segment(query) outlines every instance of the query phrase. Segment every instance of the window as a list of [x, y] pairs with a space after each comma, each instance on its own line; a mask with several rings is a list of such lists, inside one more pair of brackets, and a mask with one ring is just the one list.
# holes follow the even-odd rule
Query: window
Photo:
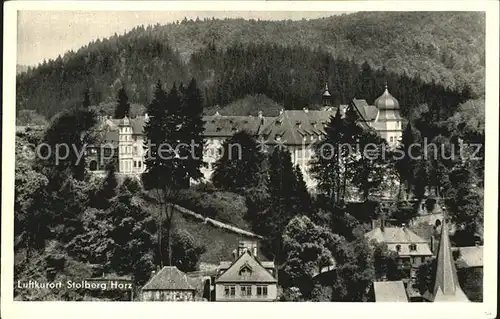
[[241, 293], [240, 293], [242, 297], [247, 297], [252, 295], [251, 288], [253, 287], [249, 286], [243, 286], [239, 287], [241, 288]]
[[390, 141], [391, 143], [394, 142], [394, 139], [392, 135], [390, 138]]
[[416, 251], [417, 249], [416, 245], [414, 244], [410, 244], [409, 247], [410, 251]]
[[141, 168], [142, 166], [142, 162], [140, 161], [138, 161], [138, 167]]
[[259, 297], [263, 297], [267, 296], [268, 293], [267, 286], [257, 286], [257, 296]]
[[136, 168], [137, 166], [137, 161], [134, 161], [133, 163], [133, 167]]
[[401, 249], [401, 246], [400, 245], [396, 245], [396, 251], [399, 253]]
[[227, 297], [234, 297], [235, 295], [235, 286], [225, 286], [224, 289], [224, 296]]

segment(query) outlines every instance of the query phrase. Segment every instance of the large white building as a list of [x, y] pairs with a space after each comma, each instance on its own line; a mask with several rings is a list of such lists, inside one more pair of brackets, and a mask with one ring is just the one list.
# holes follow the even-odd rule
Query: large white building
[[[315, 183], [308, 171], [309, 162], [313, 154], [311, 146], [326, 136], [325, 126], [340, 107], [341, 115], [349, 108], [353, 108], [358, 113], [361, 125], [377, 132], [393, 147], [397, 145], [402, 135], [402, 127], [399, 103], [389, 92], [387, 86], [381, 96], [375, 100], [374, 105], [369, 105], [365, 100], [353, 99], [349, 105], [332, 106], [329, 91], [326, 85], [323, 95], [323, 108], [319, 110], [282, 110], [277, 117], [264, 117], [260, 111], [258, 116], [225, 116], [217, 114], [204, 117], [205, 127], [204, 136], [205, 142], [203, 160], [207, 165], [202, 171], [205, 179], [210, 180], [213, 170], [213, 164], [220, 158], [223, 141], [240, 131], [245, 131], [255, 136], [262, 145], [272, 145], [278, 143], [286, 146], [292, 155], [292, 163], [301, 167], [307, 185], [313, 188]], [[146, 115], [131, 119], [127, 118], [117, 119], [102, 118], [102, 125], [103, 139], [110, 149], [116, 150], [115, 160], [117, 164], [117, 172], [128, 175], [140, 174], [145, 171], [144, 161], [145, 157], [143, 128], [149, 117]], [[105, 164], [99, 157], [101, 153], [96, 150], [91, 150], [88, 162], [90, 171], [101, 171], [105, 169]]]

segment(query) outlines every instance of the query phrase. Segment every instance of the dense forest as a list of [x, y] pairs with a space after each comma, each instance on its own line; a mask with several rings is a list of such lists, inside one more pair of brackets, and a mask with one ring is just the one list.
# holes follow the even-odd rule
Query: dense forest
[[91, 99], [93, 104], [108, 103], [114, 99], [119, 88], [125, 86], [131, 102], [146, 105], [151, 101], [155, 82], [160, 78], [168, 88], [175, 82], [186, 82], [193, 77], [197, 79], [203, 92], [205, 106], [226, 105], [250, 94], [264, 94], [287, 108], [300, 108], [319, 101], [322, 87], [327, 80], [337, 101], [345, 103], [354, 97], [367, 99], [369, 103], [380, 95], [386, 80], [392, 93], [399, 99], [406, 115], [412, 106], [427, 102], [432, 109], [443, 108], [436, 111], [436, 119], [444, 119], [453, 113], [447, 105], [457, 105], [460, 100], [455, 94], [465, 92], [465, 98], [484, 96], [484, 17], [477, 13], [365, 13], [360, 13], [314, 20], [269, 22], [237, 19], [193, 21], [186, 20], [168, 25], [140, 26], [125, 34], [94, 41], [76, 52], [70, 52], [17, 75], [17, 109], [33, 109], [47, 118], [77, 103], [76, 97], [87, 87], [92, 88]]

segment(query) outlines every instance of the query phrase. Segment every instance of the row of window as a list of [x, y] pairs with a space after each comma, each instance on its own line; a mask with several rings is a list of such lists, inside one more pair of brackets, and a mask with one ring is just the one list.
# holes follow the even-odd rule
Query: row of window
[[[409, 250], [412, 251], [416, 251], [417, 249], [417, 248], [416, 244], [410, 244], [409, 246]], [[396, 245], [396, 247], [395, 247], [397, 252], [400, 252], [401, 248], [401, 245]]]
[[120, 152], [123, 153], [131, 153], [135, 155], [138, 153], [138, 149], [137, 146], [120, 146]]
[[121, 161], [121, 168], [123, 168], [122, 172], [128, 172], [132, 170], [132, 166], [133, 164], [133, 168], [142, 168], [143, 164], [141, 160], [137, 161], [133, 160], [135, 161]]
[[[240, 297], [251, 297], [252, 295], [252, 286], [248, 285], [240, 285]], [[235, 297], [236, 295], [236, 286], [232, 285], [233, 286], [224, 286], [224, 296], [227, 297]], [[268, 287], [266, 286], [257, 286], [256, 289], [256, 296], [259, 297], [264, 297], [268, 295]]]
[[134, 161], [134, 163], [133, 167], [136, 168], [141, 168], [142, 166], [142, 161]]
[[399, 140], [398, 136], [390, 136], [389, 139], [390, 143], [395, 143], [399, 141]]

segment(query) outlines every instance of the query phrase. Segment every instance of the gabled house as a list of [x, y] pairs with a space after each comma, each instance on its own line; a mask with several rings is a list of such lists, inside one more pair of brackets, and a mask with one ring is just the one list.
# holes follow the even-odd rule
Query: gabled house
[[395, 226], [385, 227], [385, 224], [382, 222], [381, 226], [373, 229], [369, 232], [365, 234], [365, 238], [370, 241], [374, 240], [379, 243], [385, 243], [389, 250], [396, 252], [398, 256], [397, 258], [400, 268], [410, 272], [410, 278], [414, 274], [410, 271], [413, 270], [428, 259], [432, 257], [432, 253], [428, 242], [403, 225], [400, 227]]
[[141, 301], [195, 301], [195, 296], [196, 288], [191, 284], [186, 275], [174, 266], [165, 266], [146, 283], [141, 290]]
[[238, 249], [239, 255], [233, 262], [221, 262], [218, 272], [219, 274], [215, 280], [215, 301], [275, 301], [277, 298], [277, 281], [274, 274], [274, 263], [269, 261], [265, 262], [259, 261], [252, 249]]

